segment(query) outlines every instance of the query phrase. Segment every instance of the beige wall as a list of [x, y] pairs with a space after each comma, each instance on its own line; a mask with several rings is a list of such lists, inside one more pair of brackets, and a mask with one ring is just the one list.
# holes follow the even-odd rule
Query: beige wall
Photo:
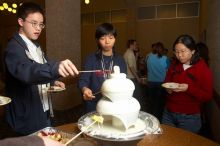
[[184, 18], [182, 19], [169, 19], [157, 20], [153, 20], [143, 21], [137, 22], [137, 29], [136, 27], [137, 35], [137, 40], [139, 41], [140, 47], [141, 49], [142, 47], [142, 53], [145, 54], [150, 52], [151, 50], [151, 44], [156, 42], [159, 41], [163, 43], [165, 47], [169, 49], [169, 53], [171, 56], [172, 52], [172, 47], [173, 43], [179, 34], [189, 34], [193, 36], [196, 40], [198, 37], [198, 18]]
[[220, 1], [218, 0], [211, 0], [213, 1], [207, 0], [201, 0], [201, 11], [200, 11], [202, 16], [200, 19], [200, 25], [199, 30], [202, 35], [205, 29], [206, 35], [206, 40], [205, 40], [209, 48], [210, 54], [210, 66], [213, 73], [214, 83], [214, 89], [216, 93], [217, 94], [213, 96], [215, 100], [211, 101], [208, 105], [208, 120], [210, 123], [214, 139], [220, 143], [220, 103], [216, 103], [220, 101], [220, 75], [219, 77], [220, 71], [220, 63], [219, 65], [220, 60], [219, 55], [220, 57], [220, 40], [219, 42], [220, 34], [220, 19], [219, 15], [220, 11], [219, 7], [220, 5]]
[[[190, 18], [174, 19], [140, 20], [142, 21], [137, 20], [137, 15], [136, 13], [137, 7], [153, 5], [166, 4], [184, 2], [185, 0], [179, 1], [181, 0], [137, 0], [139, 1], [131, 0], [117, 0], [107, 1], [98, 0], [94, 1], [91, 1], [91, 5], [86, 5], [82, 3], [82, 13], [87, 13], [104, 11], [122, 9], [127, 9], [127, 21], [123, 22], [113, 23], [117, 30], [118, 34], [116, 46], [116, 51], [122, 54], [125, 52], [127, 40], [132, 38], [137, 40], [141, 49], [141, 53], [144, 57], [150, 50], [151, 44], [160, 41], [168, 48], [170, 49], [169, 54], [172, 55], [172, 45], [177, 36], [181, 34], [189, 34], [193, 36], [198, 41], [199, 25], [199, 21], [198, 17]], [[96, 51], [96, 46], [94, 36], [95, 29], [98, 24], [91, 25], [82, 25], [82, 38], [81, 36], [82, 44], [82, 63], [84, 63], [86, 56], [92, 52]], [[186, 0], [187, 2], [191, 0]]]

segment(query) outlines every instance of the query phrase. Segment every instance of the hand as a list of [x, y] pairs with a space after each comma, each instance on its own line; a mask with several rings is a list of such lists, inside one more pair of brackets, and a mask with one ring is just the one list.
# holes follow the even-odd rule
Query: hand
[[75, 66], [70, 60], [66, 59], [66, 60], [60, 62], [58, 70], [59, 74], [63, 77], [66, 77], [70, 75], [75, 76], [76, 74], [80, 74], [79, 73], [76, 67]]
[[166, 89], [166, 91], [170, 94], [172, 94], [173, 90], [171, 89]]
[[82, 90], [83, 95], [83, 99], [86, 100], [92, 100], [94, 97], [95, 99], [95, 97], [90, 89], [86, 87], [85, 86]]
[[42, 138], [44, 142], [44, 146], [65, 146], [65, 145], [60, 143], [60, 142], [53, 140], [47, 137], [40, 137]]
[[55, 81], [54, 84], [56, 86], [58, 86], [64, 89], [65, 89], [65, 84], [63, 82], [59, 81]]
[[179, 84], [178, 88], [172, 90], [175, 92], [185, 92], [188, 88], [188, 84]]

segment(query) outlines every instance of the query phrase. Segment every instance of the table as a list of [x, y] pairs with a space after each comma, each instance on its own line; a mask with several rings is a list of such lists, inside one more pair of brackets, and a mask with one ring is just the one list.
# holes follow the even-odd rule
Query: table
[[[199, 135], [189, 132], [185, 130], [169, 126], [161, 124], [161, 128], [163, 129], [163, 133], [164, 134], [151, 136], [147, 135], [145, 137], [135, 144], [135, 145], [140, 146], [220, 146], [220, 144], [216, 143], [215, 142], [208, 139]], [[71, 124], [67, 124], [60, 126], [56, 127], [60, 130], [70, 133], [77, 133], [80, 131], [75, 123], [69, 123]], [[129, 146], [129, 144], [126, 144], [126, 146]]]

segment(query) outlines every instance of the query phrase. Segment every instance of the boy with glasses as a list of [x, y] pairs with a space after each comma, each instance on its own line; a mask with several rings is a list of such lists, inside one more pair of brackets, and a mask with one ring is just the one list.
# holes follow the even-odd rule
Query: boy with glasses
[[13, 37], [8, 44], [5, 54], [6, 72], [6, 96], [12, 97], [12, 101], [6, 108], [6, 119], [9, 125], [18, 133], [22, 135], [27, 135], [31, 133], [35, 132], [45, 127], [52, 126], [50, 125], [49, 110], [49, 106], [47, 93], [47, 89], [52, 85], [58, 86], [64, 88], [65, 88], [65, 84], [56, 80], [61, 77], [65, 77], [70, 75], [74, 76], [79, 73], [75, 66], [71, 61], [67, 59], [60, 62], [56, 61], [49, 61], [40, 47], [36, 42], [41, 33], [43, 28], [45, 27], [44, 22], [44, 14], [43, 10], [39, 5], [32, 3], [28, 2], [19, 7], [18, 12], [18, 18], [19, 30], [15, 33]]

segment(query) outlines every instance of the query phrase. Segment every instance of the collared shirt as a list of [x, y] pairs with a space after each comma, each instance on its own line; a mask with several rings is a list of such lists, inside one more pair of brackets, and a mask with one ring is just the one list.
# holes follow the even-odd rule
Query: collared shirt
[[[30, 40], [24, 35], [23, 34], [19, 34], [26, 44], [32, 59], [36, 62], [42, 64], [43, 64], [46, 62], [46, 58], [45, 60], [44, 57], [40, 47], [38, 47]], [[44, 111], [50, 110], [49, 109], [48, 97], [47, 92], [47, 85], [49, 88], [49, 84], [39, 84], [38, 87], [39, 92]]]

